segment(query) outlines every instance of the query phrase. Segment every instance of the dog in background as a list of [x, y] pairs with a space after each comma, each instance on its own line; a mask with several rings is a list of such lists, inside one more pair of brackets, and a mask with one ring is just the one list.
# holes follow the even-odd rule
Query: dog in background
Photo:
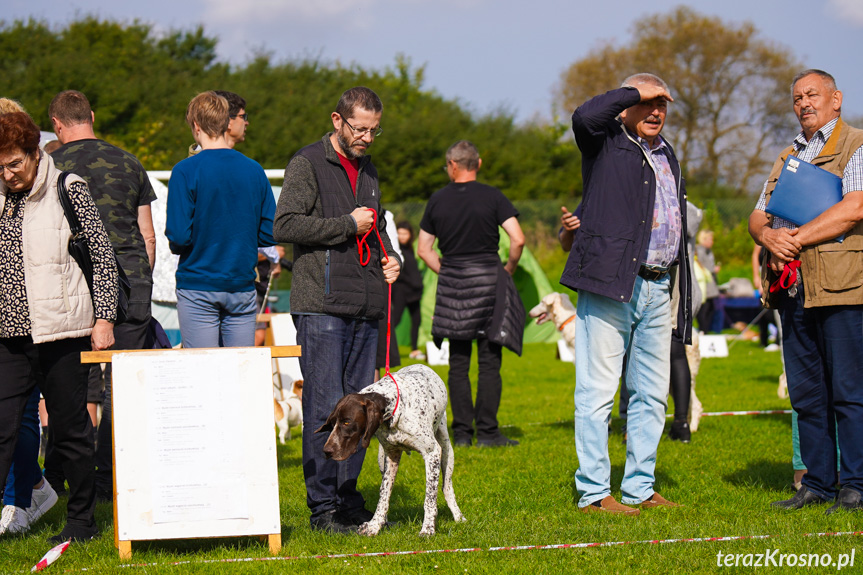
[[703, 412], [703, 407], [696, 394], [696, 377], [699, 371], [701, 362], [700, 339], [699, 333], [696, 329], [692, 329], [692, 344], [685, 346], [687, 361], [690, 370], [691, 380], [689, 419], [690, 427], [691, 432], [697, 432]]
[[567, 346], [574, 350], [575, 342], [575, 326], [574, 322], [576, 311], [568, 296], [569, 295], [554, 292], [543, 297], [539, 304], [530, 310], [529, 316], [536, 319], [536, 324], [541, 324], [547, 321], [552, 320], [563, 338]]
[[295, 380], [292, 384], [291, 390], [282, 398], [282, 393], [277, 389], [274, 390], [274, 416], [280, 442], [284, 444], [291, 439], [290, 427], [302, 426], [303, 421], [302, 406], [302, 401], [303, 380]]
[[439, 376], [427, 365], [411, 365], [387, 376], [358, 393], [345, 396], [338, 403], [324, 424], [315, 433], [330, 433], [324, 448], [325, 457], [341, 462], [356, 452], [360, 444], [367, 449], [374, 434], [380, 442], [378, 461], [382, 476], [379, 501], [373, 518], [359, 527], [359, 533], [365, 535], [377, 535], [386, 522], [390, 499], [402, 452], [417, 451], [424, 457], [426, 472], [426, 483], [423, 524], [419, 535], [429, 536], [435, 534], [437, 511], [437, 494], [439, 482], [442, 478], [444, 496], [456, 522], [466, 521], [456, 502], [452, 482], [454, 455], [447, 431], [446, 408], [448, 401], [446, 386]]

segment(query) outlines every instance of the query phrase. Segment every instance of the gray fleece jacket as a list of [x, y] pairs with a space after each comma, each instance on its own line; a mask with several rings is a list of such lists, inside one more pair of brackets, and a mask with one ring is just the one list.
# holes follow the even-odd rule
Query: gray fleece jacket
[[[371, 259], [365, 267], [361, 265], [358, 251], [355, 220], [350, 214], [357, 207], [366, 206], [380, 213], [380, 195], [377, 173], [368, 155], [360, 159], [356, 195], [352, 191], [349, 179], [327, 134], [321, 140], [302, 149], [291, 159], [286, 169], [284, 182], [277, 206], [274, 224], [274, 236], [278, 242], [294, 243], [294, 259], [291, 298], [291, 314], [322, 314], [356, 318], [379, 319], [385, 317], [387, 300], [381, 262], [383, 255], [376, 234], [372, 233], [367, 240]], [[377, 225], [386, 254], [401, 263], [386, 232], [384, 218], [378, 218]]]

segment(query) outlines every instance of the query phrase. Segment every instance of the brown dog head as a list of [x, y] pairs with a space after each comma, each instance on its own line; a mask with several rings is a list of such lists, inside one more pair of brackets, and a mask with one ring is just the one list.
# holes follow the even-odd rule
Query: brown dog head
[[315, 431], [315, 433], [329, 432], [330, 435], [323, 449], [326, 458], [342, 462], [356, 452], [361, 440], [363, 448], [368, 448], [372, 437], [384, 419], [384, 414], [387, 402], [383, 396], [375, 393], [361, 394], [354, 393], [342, 398], [329, 416], [325, 424]]
[[302, 395], [304, 383], [304, 380], [299, 379], [292, 382], [292, 392], [297, 395], [302, 400]]

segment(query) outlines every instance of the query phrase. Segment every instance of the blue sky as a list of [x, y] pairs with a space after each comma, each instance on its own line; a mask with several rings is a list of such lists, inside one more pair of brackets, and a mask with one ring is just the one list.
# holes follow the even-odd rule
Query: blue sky
[[[567, 66], [603, 42], [627, 43], [632, 29], [644, 15], [671, 11], [680, 1], [658, 0], [648, 3], [632, 0], [586, 2], [579, 0], [367, 0], [358, 3], [341, 0], [206, 0], [123, 2], [100, 0], [5, 0], [2, 16], [5, 20], [33, 17], [59, 25], [77, 16], [91, 15], [128, 21], [136, 18], [154, 24], [157, 30], [203, 25], [208, 35], [219, 37], [219, 56], [228, 61], [243, 63], [254, 50], [267, 50], [277, 59], [309, 57], [379, 69], [393, 65], [399, 52], [427, 69], [425, 86], [481, 114], [503, 108], [522, 120], [552, 116], [552, 92]], [[807, 67], [823, 68], [833, 74], [844, 94], [844, 114], [863, 117], [863, 81], [860, 58], [863, 47], [863, 0], [828, 0], [809, 2], [798, 0], [727, 0], [688, 2], [699, 13], [717, 16], [729, 23], [753, 22], [764, 38], [784, 46]]]

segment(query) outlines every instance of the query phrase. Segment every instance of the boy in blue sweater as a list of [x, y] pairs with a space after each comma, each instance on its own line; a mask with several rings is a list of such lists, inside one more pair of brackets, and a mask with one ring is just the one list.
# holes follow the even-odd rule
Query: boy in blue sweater
[[188, 106], [186, 120], [203, 151], [180, 162], [174, 167], [169, 184], [166, 232], [171, 251], [181, 257], [176, 274], [178, 311], [183, 348], [253, 346], [256, 314], [254, 283], [257, 248], [276, 245], [272, 234], [275, 203], [268, 179], [259, 164], [231, 148], [225, 138], [229, 120], [229, 108], [227, 100], [213, 92], [204, 92], [195, 97]]

